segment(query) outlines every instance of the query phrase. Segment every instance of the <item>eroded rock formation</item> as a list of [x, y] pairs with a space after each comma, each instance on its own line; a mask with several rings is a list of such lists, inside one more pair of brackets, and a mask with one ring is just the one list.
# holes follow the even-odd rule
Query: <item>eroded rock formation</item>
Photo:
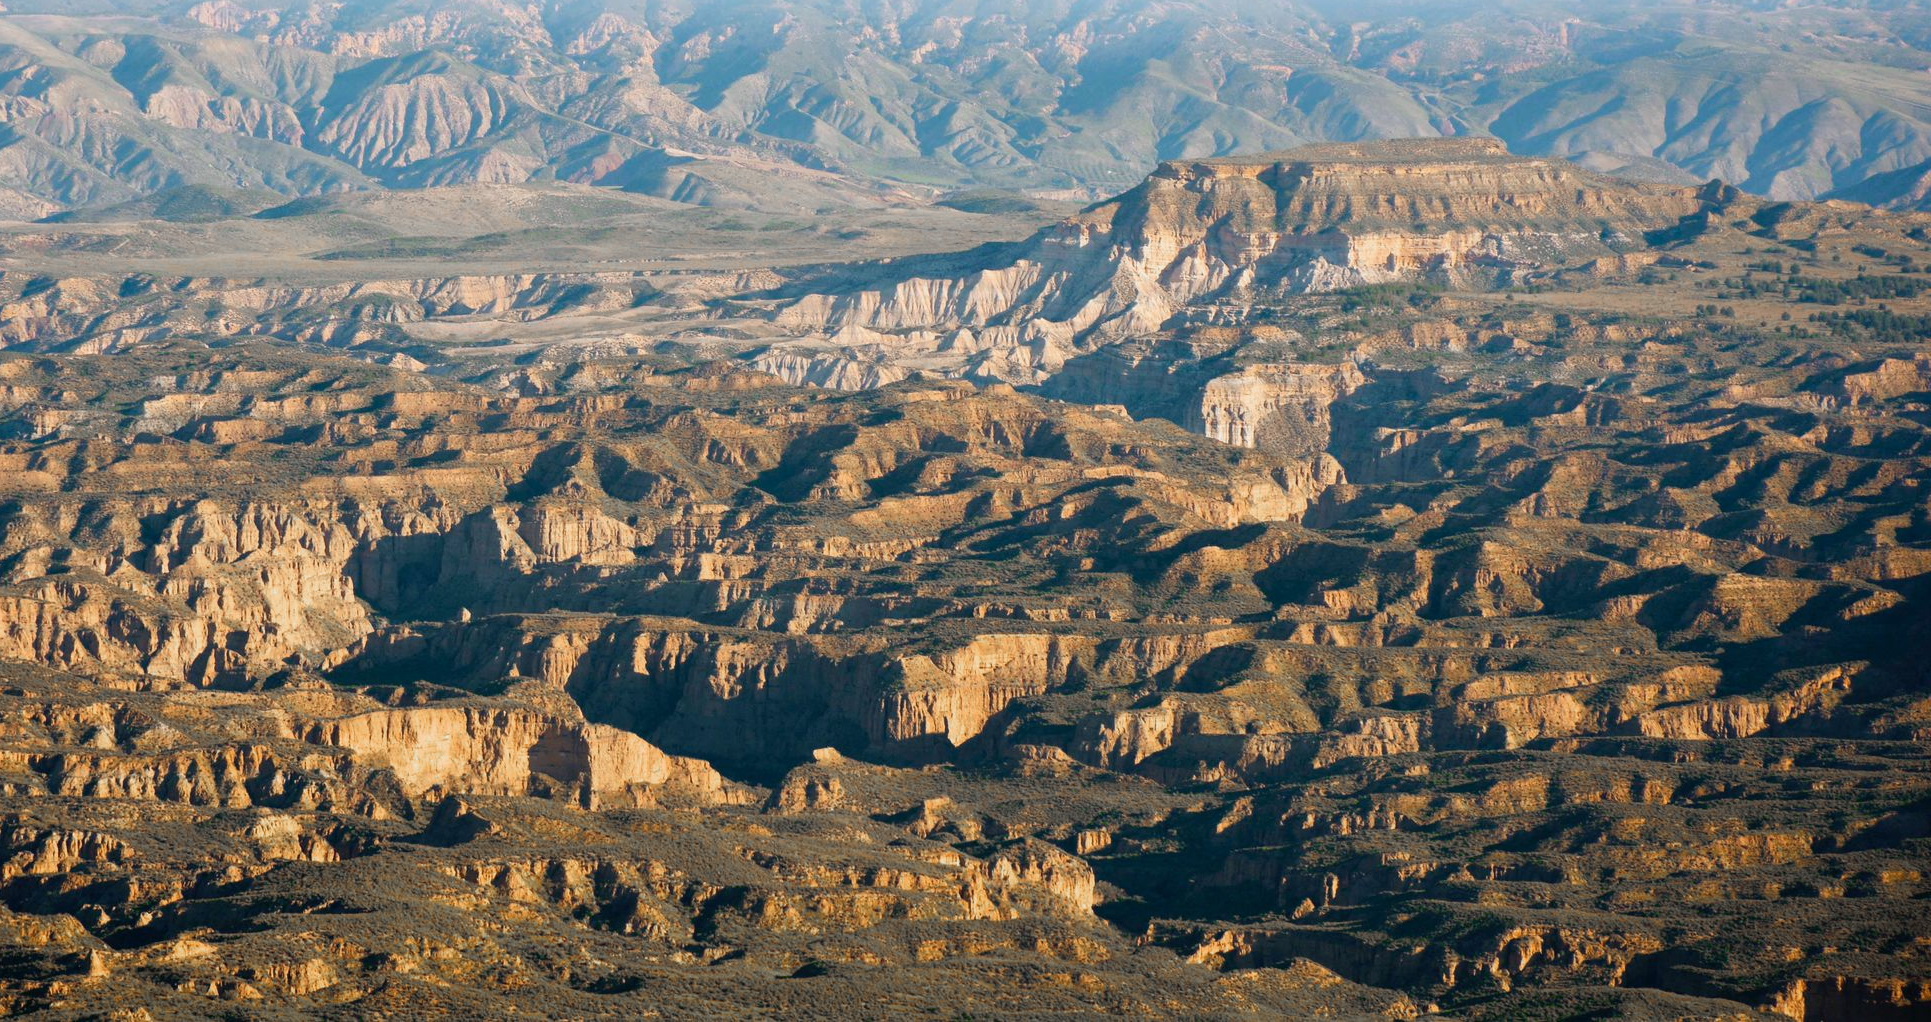
[[[1261, 1014], [1716, 1017], [1766, 1011], [1799, 1020], [1922, 1014], [1929, 681], [1920, 658], [1931, 567], [1922, 222], [1772, 210], [1730, 194], [1631, 188], [1461, 143], [1394, 160], [1379, 149], [1169, 167], [1134, 196], [1085, 215], [1096, 278], [1000, 271], [957, 289], [938, 276], [887, 299], [866, 285], [753, 300], [721, 284], [695, 305], [705, 320], [871, 330], [878, 371], [785, 349], [692, 367], [569, 343], [445, 359], [432, 374], [280, 338], [234, 344], [235, 334], [0, 357], [0, 929], [11, 956], [0, 989], [8, 1012], [224, 1011], [478, 1014], [510, 996], [557, 1014], [848, 1010], [854, 993], [947, 1010]], [[900, 358], [936, 318], [966, 347], [1061, 300], [1092, 318], [1029, 366], [1071, 355], [1041, 389], [941, 377], [971, 369]], [[473, 327], [521, 300], [492, 285], [477, 292]]]
[[[975, 263], [934, 258], [883, 264], [832, 293], [783, 295], [767, 303], [777, 326], [809, 336], [776, 346], [756, 363], [794, 383], [845, 387], [872, 386], [895, 379], [893, 367], [914, 366], [1014, 382], [1039, 383], [1062, 370], [1067, 360], [1106, 342], [1149, 335], [1191, 321], [1242, 324], [1283, 296], [1399, 282], [1495, 285], [1641, 248], [1649, 232], [1673, 227], [1706, 207], [1698, 190], [1646, 187], [1590, 174], [1564, 162], [1514, 157], [1494, 140], [1459, 139], [1317, 146], [1261, 156], [1163, 163], [1141, 186]], [[1200, 427], [1235, 435], [1243, 426], [1213, 415], [1220, 397], [1207, 397]]]

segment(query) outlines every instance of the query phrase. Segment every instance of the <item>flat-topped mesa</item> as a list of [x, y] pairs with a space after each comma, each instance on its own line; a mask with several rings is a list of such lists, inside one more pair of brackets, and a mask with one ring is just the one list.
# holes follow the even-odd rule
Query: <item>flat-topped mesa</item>
[[959, 257], [882, 266], [876, 284], [799, 297], [779, 307], [776, 320], [802, 336], [772, 351], [888, 363], [915, 359], [922, 368], [1036, 384], [1056, 372], [1070, 354], [1121, 338], [1154, 334], [1188, 308], [1211, 308], [1222, 323], [1273, 297], [1408, 280], [1467, 286], [1495, 286], [1640, 247], [1647, 232], [1672, 226], [1703, 207], [1697, 190], [1637, 184], [1591, 173], [1564, 161], [1518, 157], [1489, 139], [1420, 139], [1311, 146], [1280, 153], [1164, 162], [1136, 188], [1063, 221], [961, 273]]
[[[1150, 274], [1155, 288], [1141, 288], [1139, 297], [1174, 310], [1191, 303], [1258, 291], [1305, 293], [1417, 278], [1473, 285], [1506, 283], [1520, 272], [1549, 269], [1639, 246], [1645, 232], [1676, 223], [1700, 207], [1694, 191], [1640, 185], [1590, 173], [1563, 161], [1517, 157], [1489, 139], [1428, 139], [1311, 146], [1280, 153], [1163, 163], [1142, 185], [1075, 218], [1060, 235], [1079, 241], [1104, 231], [1123, 267]], [[1151, 328], [1143, 313], [1125, 317], [1137, 329]]]
[[1458, 227], [1500, 231], [1550, 229], [1654, 227], [1695, 211], [1695, 197], [1684, 189], [1650, 187], [1593, 174], [1564, 161], [1514, 156], [1496, 139], [1415, 139], [1403, 141], [1312, 145], [1287, 151], [1243, 156], [1163, 162], [1140, 187], [1103, 206], [1131, 207], [1137, 197], [1152, 211], [1215, 221], [1240, 232], [1310, 234], [1336, 229], [1385, 228], [1423, 234]]

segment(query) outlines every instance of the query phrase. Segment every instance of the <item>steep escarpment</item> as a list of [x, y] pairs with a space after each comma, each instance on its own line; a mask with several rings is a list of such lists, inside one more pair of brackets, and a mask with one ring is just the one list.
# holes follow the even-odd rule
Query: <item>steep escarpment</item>
[[782, 296], [768, 305], [778, 326], [809, 336], [774, 348], [756, 363], [795, 382], [842, 384], [865, 379], [857, 368], [828, 376], [826, 359], [915, 366], [1020, 382], [1039, 382], [1059, 371], [1073, 354], [1113, 341], [1201, 322], [1240, 323], [1282, 296], [1405, 281], [1495, 286], [1644, 247], [1648, 233], [1673, 226], [1706, 206], [1697, 190], [1644, 186], [1595, 175], [1560, 161], [1514, 157], [1496, 140], [1419, 140], [1316, 146], [1262, 156], [1163, 163], [1142, 185], [1039, 234], [1028, 243], [944, 260], [912, 260], [876, 267], [872, 280], [852, 276], [824, 293]]

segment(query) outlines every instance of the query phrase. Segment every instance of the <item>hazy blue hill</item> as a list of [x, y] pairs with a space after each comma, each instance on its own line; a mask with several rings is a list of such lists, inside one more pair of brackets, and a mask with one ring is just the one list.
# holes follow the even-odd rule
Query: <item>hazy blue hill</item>
[[229, 0], [219, 3], [25, 0], [0, 19], [0, 211], [16, 215], [113, 204], [188, 184], [308, 195], [343, 189], [562, 178], [714, 203], [742, 201], [737, 188], [682, 169], [693, 155], [837, 174], [865, 188], [893, 182], [937, 189], [1117, 191], [1161, 159], [1276, 149], [1310, 141], [1494, 133], [1520, 152], [1573, 157], [1593, 167], [1667, 180], [1722, 178], [1781, 199], [1855, 195], [1898, 206], [1923, 206], [1924, 194], [1897, 176], [1931, 159], [1931, 16], [1913, 4], [1869, 2], [1796, 7], [1760, 2], [1586, 4], [1559, 0], [1251, 4], [1235, 0], [912, 0], [883, 5], [852, 0], [556, 0], [529, 6], [497, 0], [368, 0], [337, 6]]

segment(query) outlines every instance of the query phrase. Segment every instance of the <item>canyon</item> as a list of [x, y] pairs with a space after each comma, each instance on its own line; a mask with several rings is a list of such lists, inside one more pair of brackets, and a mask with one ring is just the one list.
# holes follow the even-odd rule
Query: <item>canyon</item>
[[[0, 241], [0, 1008], [27, 1017], [852, 1015], [1911, 1018], [1931, 1009], [1924, 856], [1931, 838], [1931, 685], [1922, 656], [1931, 588], [1931, 215], [1764, 197], [1721, 184], [1636, 183], [1478, 138], [1334, 143], [1238, 157], [1169, 160], [1113, 199], [986, 220], [952, 253], [893, 234], [892, 250], [815, 263], [702, 248], [686, 264], [502, 269], [450, 256], [283, 263], [256, 275], [186, 273], [153, 249], [100, 257]], [[244, 243], [288, 228], [241, 211], [216, 221]], [[95, 227], [46, 223], [33, 232], [74, 239]]]

